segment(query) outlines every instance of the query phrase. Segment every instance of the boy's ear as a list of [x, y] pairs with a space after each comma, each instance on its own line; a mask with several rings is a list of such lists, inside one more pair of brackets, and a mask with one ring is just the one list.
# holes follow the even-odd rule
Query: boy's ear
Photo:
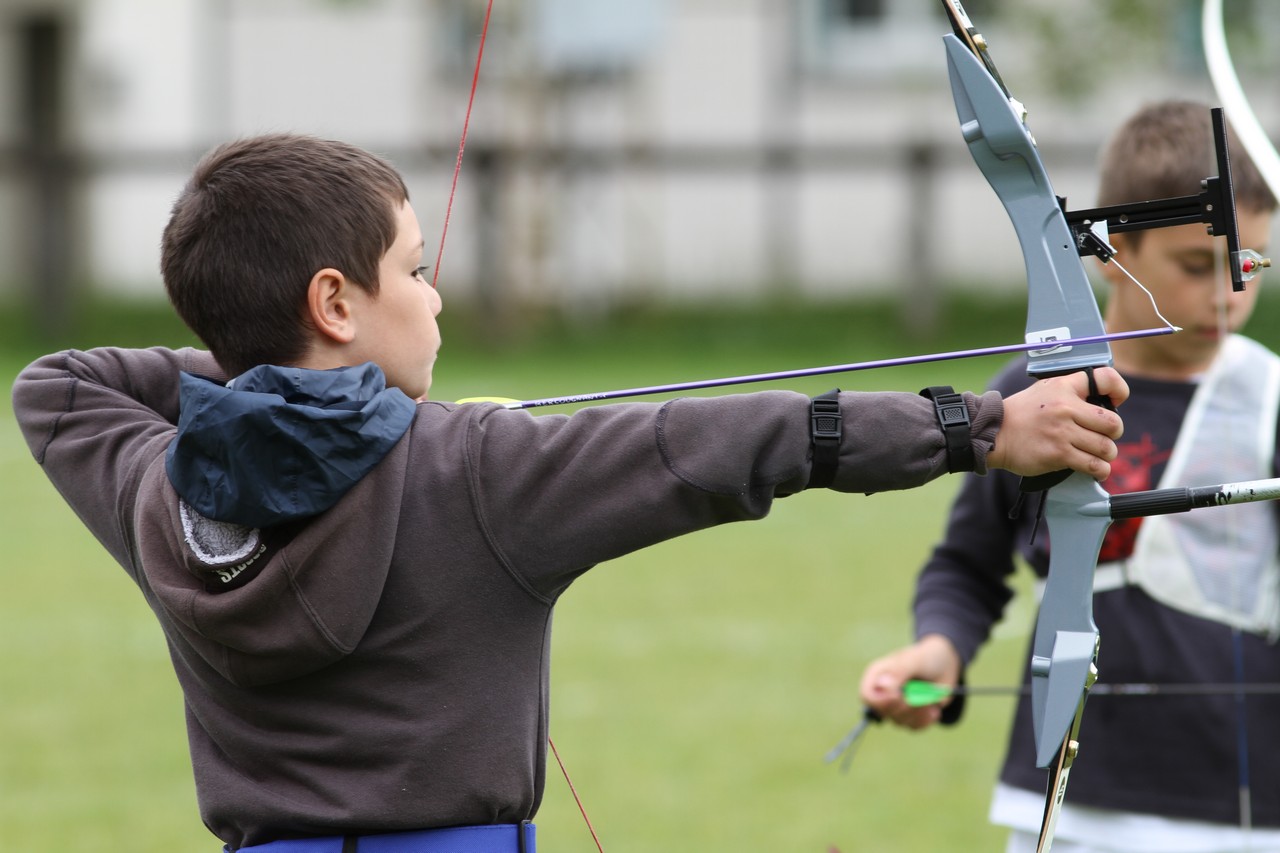
[[321, 336], [335, 343], [350, 343], [355, 337], [355, 320], [351, 299], [353, 286], [338, 269], [324, 268], [315, 273], [309, 284], [307, 295], [308, 314], [314, 327]]

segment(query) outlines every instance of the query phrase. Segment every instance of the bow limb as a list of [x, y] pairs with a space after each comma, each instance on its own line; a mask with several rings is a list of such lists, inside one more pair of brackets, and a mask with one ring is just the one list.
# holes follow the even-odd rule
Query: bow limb
[[1106, 341], [1082, 346], [1053, 346], [1051, 342], [1073, 337], [1100, 336], [1105, 332], [1097, 302], [1087, 278], [1071, 230], [1026, 125], [1021, 105], [1007, 96], [979, 59], [956, 37], [948, 34], [944, 37], [952, 89], [963, 136], [975, 160], [1008, 212], [1023, 252], [1028, 285], [1027, 343], [1046, 342], [1046, 348], [1029, 352], [1029, 372], [1037, 378], [1111, 364], [1111, 349]]
[[1093, 617], [1093, 585], [1098, 553], [1112, 518], [1088, 513], [1088, 508], [1108, 501], [1108, 494], [1091, 478], [1077, 473], [1046, 493], [1044, 515], [1052, 545], [1045, 590], [1037, 620], [1031, 660], [1033, 722], [1036, 741], [1037, 766], [1050, 768], [1049, 786], [1037, 851], [1049, 851], [1066, 789], [1069, 773], [1079, 748], [1080, 725], [1088, 692], [1097, 677], [1096, 661], [1101, 638]]
[[1230, 55], [1225, 34], [1224, 16], [1222, 0], [1205, 0], [1202, 12], [1202, 38], [1207, 67], [1215, 90], [1230, 120], [1238, 138], [1274, 195], [1280, 199], [1280, 155], [1262, 127], [1245, 94]]

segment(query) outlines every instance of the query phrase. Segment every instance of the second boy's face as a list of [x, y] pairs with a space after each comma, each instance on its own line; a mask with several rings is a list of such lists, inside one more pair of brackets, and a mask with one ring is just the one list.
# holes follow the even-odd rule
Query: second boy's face
[[378, 364], [386, 374], [388, 385], [399, 388], [410, 397], [420, 399], [425, 397], [431, 385], [433, 368], [442, 340], [436, 318], [443, 307], [440, 295], [417, 270], [421, 266], [424, 244], [418, 221], [411, 206], [406, 201], [397, 214], [397, 237], [379, 264], [379, 294], [367, 304], [365, 309], [372, 320], [373, 334], [361, 341], [361, 356]]
[[[1249, 282], [1244, 292], [1231, 292], [1229, 278], [1224, 285], [1225, 241], [1208, 235], [1203, 225], [1193, 224], [1145, 231], [1135, 249], [1124, 234], [1114, 235], [1118, 261], [1152, 293], [1162, 314], [1184, 331], [1173, 335], [1145, 339], [1131, 347], [1116, 346], [1117, 367], [1157, 378], [1188, 378], [1206, 369], [1218, 351], [1224, 333], [1237, 332], [1253, 311], [1262, 278]], [[1162, 325], [1154, 313], [1147, 295], [1109, 264], [1103, 270], [1112, 287], [1107, 309], [1108, 331], [1118, 331]], [[1241, 246], [1265, 254], [1272, 218], [1270, 213], [1242, 210], [1238, 212]], [[1123, 353], [1128, 363], [1121, 364]]]

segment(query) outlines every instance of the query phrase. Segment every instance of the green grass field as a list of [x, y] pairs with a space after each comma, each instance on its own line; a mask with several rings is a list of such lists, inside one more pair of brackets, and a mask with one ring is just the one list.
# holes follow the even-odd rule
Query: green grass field
[[[814, 492], [780, 502], [769, 519], [685, 537], [597, 568], [577, 583], [559, 606], [554, 639], [552, 733], [607, 851], [916, 851], [1001, 849], [1003, 836], [985, 823], [987, 799], [1002, 754], [1010, 701], [974, 700], [961, 727], [913, 734], [878, 726], [866, 734], [847, 775], [821, 759], [861, 715], [856, 683], [866, 662], [910, 639], [909, 600], [915, 572], [939, 532], [955, 480], [946, 478], [921, 490], [866, 497]], [[17, 434], [7, 392], [13, 376], [36, 348], [17, 333], [0, 353], [5, 394], [0, 409], [0, 538], [4, 546], [0, 633], [0, 849], [137, 853], [219, 849], [198, 819], [183, 732], [182, 703], [159, 630], [130, 582], [83, 530], [44, 479]], [[847, 307], [829, 310], [639, 316], [603, 327], [555, 326], [519, 341], [487, 342], [474, 324], [442, 318], [446, 341], [432, 395], [439, 399], [486, 394], [529, 397], [849, 361], [1018, 340], [1021, 308], [968, 307], [952, 333], [931, 342], [909, 342], [896, 333], [891, 312]], [[831, 388], [916, 390], [932, 383], [978, 388], [1001, 362], [983, 359], [795, 382], [788, 386], [812, 394]], [[584, 853], [596, 849], [558, 770], [552, 763], [539, 824], [540, 848], [558, 853]], [[1032, 614], [1022, 599], [971, 674], [972, 683], [1004, 683], [1015, 677]], [[78, 347], [107, 342], [180, 344], [189, 340], [170, 325], [125, 328], [123, 315], [81, 332]]]

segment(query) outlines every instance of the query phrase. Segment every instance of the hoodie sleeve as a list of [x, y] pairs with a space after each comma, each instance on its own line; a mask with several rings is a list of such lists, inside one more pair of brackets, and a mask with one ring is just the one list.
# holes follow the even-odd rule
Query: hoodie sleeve
[[113, 557], [137, 576], [131, 555], [132, 512], [142, 472], [171, 441], [178, 415], [178, 383], [181, 370], [220, 378], [222, 373], [210, 355], [189, 349], [175, 351], [161, 348], [138, 350], [105, 348], [81, 352], [70, 350], [42, 357], [21, 371], [13, 387], [13, 407], [19, 426], [33, 455], [60, 494]]
[[[466, 457], [473, 498], [499, 557], [541, 594], [552, 596], [592, 565], [679, 535], [726, 522], [763, 518], [775, 499], [805, 490], [811, 469], [810, 397], [792, 392], [771, 391], [711, 398], [684, 398], [660, 405], [636, 403], [587, 408], [569, 416], [538, 416], [491, 407], [477, 410]], [[901, 393], [842, 393], [840, 399], [844, 427], [833, 490], [865, 493], [917, 487], [946, 472], [945, 441], [930, 402], [917, 395]], [[975, 455], [981, 472], [1004, 412], [1000, 395], [964, 395], [972, 417]]]

